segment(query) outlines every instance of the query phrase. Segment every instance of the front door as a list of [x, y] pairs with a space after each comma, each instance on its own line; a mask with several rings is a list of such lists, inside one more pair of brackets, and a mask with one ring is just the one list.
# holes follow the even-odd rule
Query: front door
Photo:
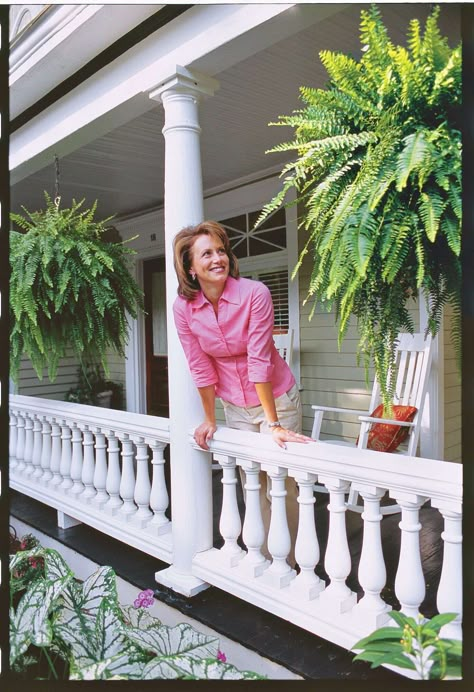
[[168, 379], [166, 304], [165, 259], [161, 258], [144, 261], [144, 298], [146, 315], [145, 320], [146, 368], [146, 390], [147, 414], [161, 416], [169, 418]]

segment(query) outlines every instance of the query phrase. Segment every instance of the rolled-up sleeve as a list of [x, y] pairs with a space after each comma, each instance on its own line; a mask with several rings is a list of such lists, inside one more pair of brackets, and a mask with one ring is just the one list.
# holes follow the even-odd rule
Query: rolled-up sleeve
[[274, 368], [272, 361], [274, 312], [272, 298], [269, 290], [263, 283], [256, 283], [252, 298], [248, 332], [247, 354], [248, 358], [248, 373], [249, 381], [254, 383], [271, 381]]
[[218, 376], [211, 357], [203, 351], [196, 336], [191, 331], [185, 314], [179, 299], [173, 305], [173, 311], [175, 323], [179, 338], [185, 354], [193, 380], [197, 387], [204, 387], [218, 383]]

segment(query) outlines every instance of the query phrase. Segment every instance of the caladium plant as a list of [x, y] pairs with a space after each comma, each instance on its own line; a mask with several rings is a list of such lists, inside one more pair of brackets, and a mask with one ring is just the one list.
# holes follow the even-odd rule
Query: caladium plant
[[[50, 668], [50, 677], [60, 678], [60, 667], [65, 676], [75, 680], [134, 679], [262, 679], [261, 675], [248, 671], [241, 671], [225, 661], [216, 638], [199, 632], [187, 624], [179, 624], [174, 627], [164, 625], [146, 610], [149, 599], [137, 599], [138, 607], [122, 607], [118, 599], [115, 573], [111, 567], [101, 567], [80, 583], [58, 551], [40, 546], [28, 551], [21, 551], [12, 556], [10, 561], [11, 589], [10, 626], [10, 664], [13, 671], [25, 673], [27, 667], [36, 661], [35, 655], [43, 654]], [[40, 560], [44, 568], [26, 584], [17, 583], [21, 565], [32, 559]]]

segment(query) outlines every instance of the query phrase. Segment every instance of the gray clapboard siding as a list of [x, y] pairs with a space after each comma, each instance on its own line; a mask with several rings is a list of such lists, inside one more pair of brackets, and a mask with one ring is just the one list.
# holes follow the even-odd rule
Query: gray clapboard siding
[[462, 462], [461, 429], [461, 385], [461, 377], [457, 366], [454, 349], [451, 340], [450, 334], [452, 309], [447, 305], [444, 314], [444, 321], [443, 325], [444, 339], [444, 415], [445, 423], [444, 446], [444, 459], [448, 461], [458, 462]]

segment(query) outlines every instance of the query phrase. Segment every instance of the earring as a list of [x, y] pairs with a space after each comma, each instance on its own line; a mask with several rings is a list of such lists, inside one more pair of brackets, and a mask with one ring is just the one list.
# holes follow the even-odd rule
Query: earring
[[195, 280], [196, 278], [196, 273], [192, 270], [191, 269], [190, 273], [192, 280]]

